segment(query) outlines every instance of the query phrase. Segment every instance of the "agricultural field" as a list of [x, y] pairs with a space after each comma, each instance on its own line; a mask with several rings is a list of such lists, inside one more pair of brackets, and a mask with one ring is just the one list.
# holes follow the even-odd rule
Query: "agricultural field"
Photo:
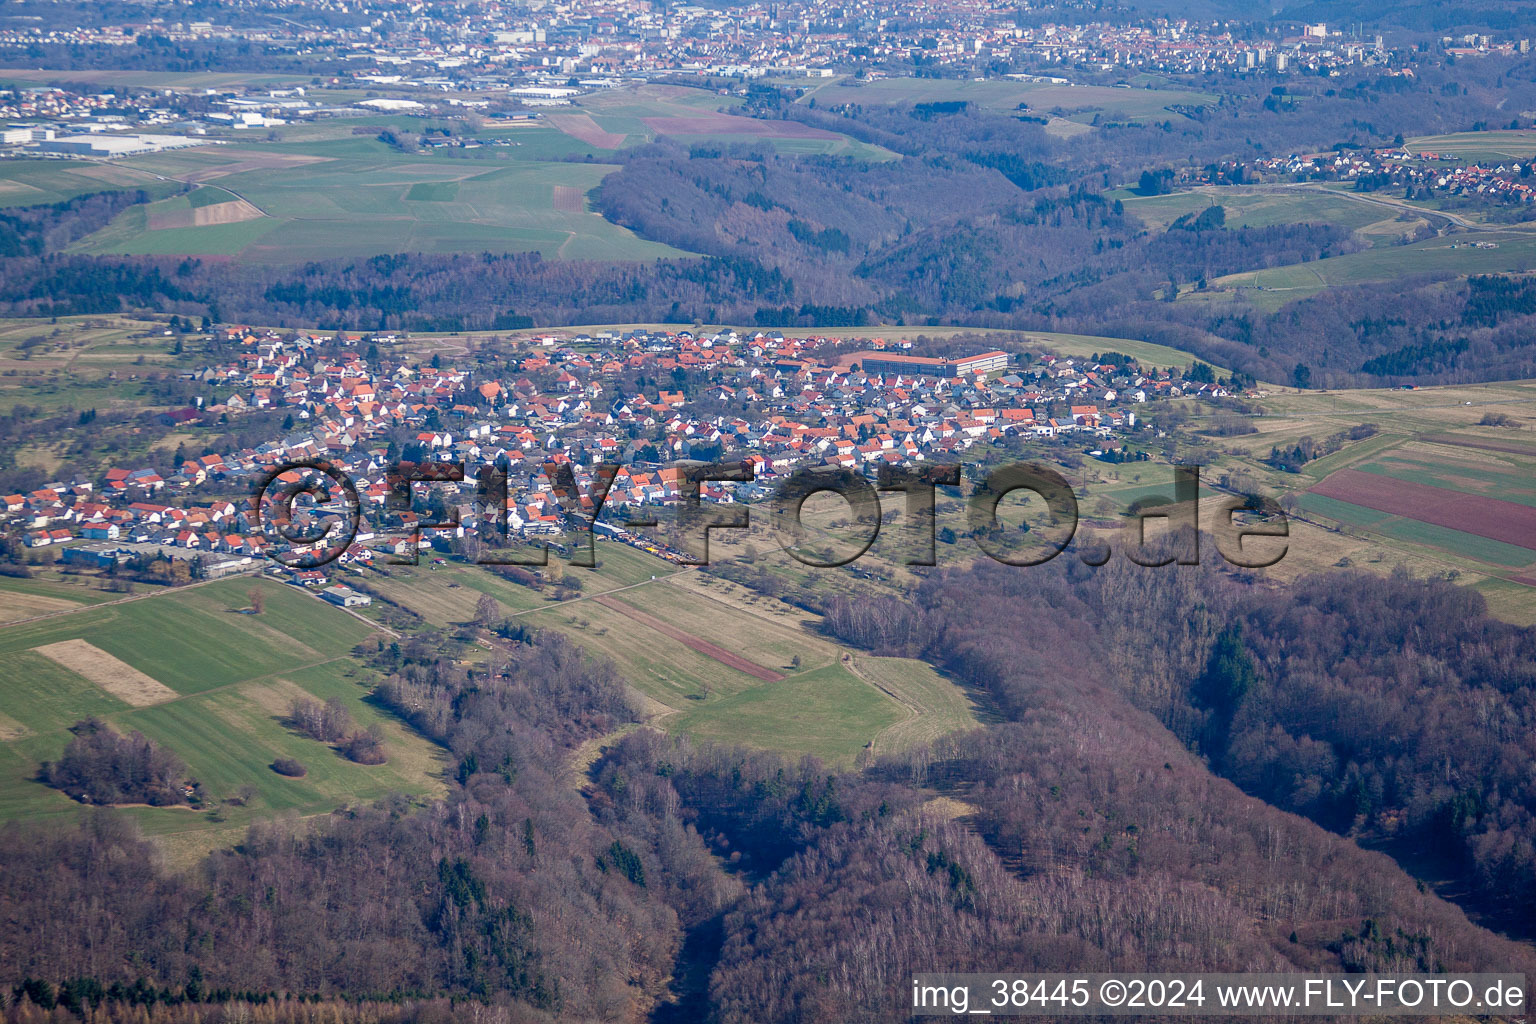
[[170, 196], [182, 186], [175, 182], [150, 178], [114, 163], [35, 158], [0, 159], [0, 207], [36, 205], [62, 202], [83, 194], [124, 189], [143, 190], [154, 197]]
[[975, 691], [962, 688], [926, 663], [915, 659], [856, 655], [846, 663], [855, 674], [872, 683], [902, 704], [909, 716], [880, 733], [873, 742], [874, 753], [883, 754], [928, 744], [949, 733], [974, 728], [997, 717]]
[[1303, 189], [1269, 186], [1199, 187], [1162, 196], [1142, 196], [1129, 189], [1115, 193], [1128, 211], [1153, 228], [1164, 229], [1180, 216], [1198, 213], [1213, 205], [1224, 208], [1227, 228], [1256, 227], [1304, 223], [1323, 223], [1345, 227], [1358, 233], [1366, 240], [1381, 243], [1407, 235], [1423, 218], [1407, 217], [1382, 205], [1354, 198], [1352, 193], [1309, 188]]
[[[1266, 573], [1280, 580], [1347, 564], [1384, 571], [1401, 564], [1417, 575], [1450, 575], [1486, 594], [1494, 614], [1521, 624], [1536, 624], [1536, 586], [1526, 585], [1536, 561], [1536, 535], [1519, 526], [1536, 505], [1536, 444], [1535, 381], [1515, 381], [1413, 389], [1363, 389], [1332, 392], [1275, 390], [1261, 402], [1266, 414], [1253, 420], [1257, 433], [1216, 439], [1201, 449], [1202, 479], [1216, 485], [1231, 477], [1289, 503], [1291, 540], [1287, 558]], [[1366, 422], [1379, 432], [1303, 465], [1295, 475], [1264, 464], [1271, 447], [1288, 448], [1307, 436], [1319, 441]], [[1482, 425], [1486, 416], [1508, 417], [1507, 426]]]
[[837, 664], [796, 675], [781, 682], [749, 689], [679, 712], [675, 720], [667, 719], [668, 730], [685, 732], [703, 739], [776, 749], [789, 755], [809, 753], [843, 766], [851, 763], [868, 743], [904, 718], [901, 708], [895, 702], [851, 673], [844, 665]]
[[38, 573], [32, 578], [0, 577], [0, 625], [25, 619], [77, 610], [110, 600], [117, 596], [87, 586], [84, 578], [51, 577]]
[[[5, 710], [0, 729], [0, 819], [54, 819], [78, 813], [80, 805], [34, 779], [40, 762], [57, 758], [70, 738], [66, 729], [84, 716], [100, 716], [122, 732], [137, 730], [181, 756], [208, 796], [204, 809], [126, 807], [149, 835], [165, 837], [174, 856], [192, 856], [240, 834], [249, 822], [283, 810], [312, 815], [397, 792], [423, 798], [440, 792], [438, 750], [366, 701], [370, 674], [349, 652], [375, 633], [369, 626], [291, 586], [246, 578], [229, 580], [93, 607], [76, 602], [77, 610], [0, 628], [0, 692]], [[384, 732], [389, 762], [372, 767], [349, 762], [327, 746], [296, 733], [282, 722], [290, 700], [306, 694], [320, 700], [342, 698], [359, 727], [378, 725]], [[299, 759], [309, 770], [302, 779], [279, 776], [268, 767], [276, 757]], [[261, 588], [263, 613], [248, 614], [251, 587]], [[243, 785], [254, 786], [255, 796], [245, 805], [230, 800]], [[24, 581], [7, 581], [0, 589], [16, 594]]]
[[241, 86], [262, 86], [279, 87], [311, 84], [311, 77], [302, 75], [254, 72], [182, 72], [151, 70], [84, 69], [68, 70], [26, 68], [0, 68], [0, 84], [7, 88], [62, 82], [94, 85], [193, 90], [229, 88]]
[[1406, 141], [1405, 148], [1414, 153], [1433, 152], [1448, 160], [1452, 158], [1465, 162], [1478, 161], [1523, 160], [1536, 154], [1536, 130], [1530, 129], [1482, 131], [1410, 138]]
[[814, 96], [819, 104], [847, 103], [900, 105], [905, 104], [965, 101], [996, 111], [1015, 111], [1025, 107], [1031, 115], [1059, 111], [1075, 122], [1085, 123], [1096, 116], [1105, 121], [1135, 121], [1171, 119], [1181, 116], [1168, 110], [1170, 105], [1200, 106], [1214, 101], [1215, 96], [1193, 91], [1167, 88], [1087, 86], [1055, 83], [1005, 80], [967, 81], [942, 79], [888, 78], [867, 82], [842, 77], [808, 90], [802, 100]]
[[56, 322], [20, 319], [0, 319], [0, 414], [20, 405], [51, 410], [66, 407], [81, 409], [145, 408], [143, 376], [175, 364], [175, 338], [165, 336], [163, 323], [110, 314], [59, 318]]
[[[1536, 468], [1536, 452], [1523, 455], [1461, 447], [1452, 436], [1436, 441], [1406, 440], [1330, 473], [1307, 490], [1308, 498], [1320, 497], [1361, 511], [1332, 510], [1386, 536], [1448, 550], [1499, 566], [1520, 569], [1536, 564], [1536, 488], [1531, 471]], [[1325, 509], [1314, 502], [1309, 509], [1326, 515]]]
[[1415, 530], [1404, 539], [1437, 538], [1446, 533], [1448, 542], [1455, 533], [1465, 533], [1494, 542], [1497, 546], [1488, 548], [1463, 546], [1463, 550], [1485, 560], [1518, 567], [1531, 563], [1536, 546], [1536, 510], [1521, 502], [1509, 502], [1476, 495], [1460, 490], [1421, 484], [1387, 472], [1379, 462], [1360, 469], [1343, 469], [1312, 488], [1310, 492], [1352, 505], [1386, 513], [1390, 517], [1372, 524], [1376, 529], [1389, 533], [1404, 520], [1438, 528], [1429, 535]]
[[680, 255], [678, 250], [645, 241], [589, 210], [584, 196], [615, 168], [609, 164], [552, 162], [512, 158], [518, 147], [481, 148], [474, 157], [449, 156], [447, 152], [402, 152], [369, 135], [295, 142], [211, 146], [120, 160], [113, 165], [150, 181], [167, 178], [197, 185], [198, 190], [127, 210], [106, 227], [74, 244], [72, 251], [101, 254], [219, 255], [254, 262], [290, 262], [407, 251], [436, 252], [537, 251], [550, 258], [644, 259]]
[[686, 144], [765, 144], [784, 154], [846, 156], [863, 160], [893, 160], [896, 154], [837, 133], [793, 122], [751, 118], [719, 109], [740, 107], [742, 100], [699, 89], [668, 85], [647, 85], [632, 89], [617, 89], [581, 98], [571, 113], [546, 114], [546, 122], [582, 142], [609, 149], [642, 144], [665, 135]]
[[1382, 247], [1312, 262], [1238, 273], [1212, 280], [1210, 292], [1181, 294], [1180, 301], [1207, 300], [1214, 294], [1240, 292], [1259, 309], [1271, 311], [1289, 302], [1315, 295], [1326, 288], [1396, 280], [1421, 274], [1447, 274], [1459, 276], [1494, 273], [1523, 273], [1536, 266], [1536, 234], [1519, 231], [1483, 231], [1427, 239], [1410, 245]]
[[[579, 595], [560, 601], [504, 580], [479, 567], [456, 562], [368, 573], [367, 586], [441, 627], [471, 621], [481, 593], [495, 596], [505, 613], [538, 628], [560, 630], [588, 651], [610, 658], [645, 699], [652, 726], [708, 739], [741, 743], [849, 765], [871, 743], [885, 753], [976, 722], [974, 706], [962, 690], [918, 661], [857, 658], [820, 635], [817, 616], [696, 570], [685, 570], [621, 544], [600, 542], [598, 569], [563, 568], [583, 581]], [[731, 557], [724, 535], [716, 535], [722, 557]]]

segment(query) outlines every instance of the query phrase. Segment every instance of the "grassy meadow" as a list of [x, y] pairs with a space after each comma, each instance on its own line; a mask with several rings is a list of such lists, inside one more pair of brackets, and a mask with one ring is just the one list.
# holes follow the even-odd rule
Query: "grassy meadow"
[[[969, 698], [955, 685], [916, 660], [859, 658], [856, 669], [849, 652], [820, 635], [818, 616], [696, 570], [686, 570], [624, 544], [598, 542], [598, 569], [562, 568], [582, 581], [582, 591], [566, 601], [505, 580], [478, 566], [455, 562], [369, 571], [367, 585], [438, 627], [471, 621], [481, 594], [492, 594], [505, 612], [536, 628], [558, 630], [589, 651], [610, 658], [645, 699], [652, 724], [669, 731], [799, 755], [810, 754], [847, 766], [873, 741], [883, 750], [895, 749], [975, 722]], [[768, 682], [637, 619], [649, 615], [691, 638], [725, 650], [783, 678]], [[715, 534], [722, 558], [732, 557], [723, 534]], [[881, 664], [870, 675], [861, 668], [870, 659]]]
[[594, 93], [578, 100], [571, 113], [551, 114], [546, 120], [583, 139], [617, 148], [644, 144], [664, 135], [686, 144], [747, 145], [766, 146], [781, 154], [846, 156], [858, 160], [881, 161], [897, 158], [891, 151], [835, 132], [811, 131], [794, 122], [753, 119], [736, 114], [743, 100], [701, 89], [670, 85], [646, 85]]
[[[1270, 312], [1286, 303], [1315, 295], [1326, 288], [1393, 281], [1417, 275], [1442, 274], [1456, 276], [1497, 273], [1524, 273], [1536, 265], [1536, 234], [1511, 230], [1442, 236], [1407, 245], [1381, 247], [1311, 262], [1237, 273], [1214, 279], [1210, 284], [1215, 292], [1241, 292], [1254, 306]], [[1210, 293], [1186, 293], [1180, 301], [1210, 299]]]
[[1128, 188], [1115, 193], [1128, 211], [1153, 228], [1164, 229], [1180, 216], [1198, 213], [1211, 206], [1223, 206], [1227, 228], [1252, 227], [1256, 228], [1287, 224], [1320, 223], [1342, 226], [1368, 237], [1384, 240], [1405, 235], [1413, 229], [1413, 223], [1400, 219], [1400, 214], [1385, 207], [1351, 198], [1351, 194], [1318, 189], [1295, 189], [1272, 186], [1223, 186], [1201, 188], [1159, 196], [1142, 196]]
[[1106, 121], [1133, 121], [1158, 120], [1181, 117], [1168, 109], [1170, 105], [1200, 106], [1214, 101], [1214, 95], [1177, 88], [1092, 86], [1018, 80], [992, 79], [981, 81], [917, 78], [888, 78], [865, 82], [843, 77], [807, 89], [803, 102], [813, 96], [819, 104], [848, 103], [896, 105], [963, 101], [996, 111], [1026, 110], [1032, 114], [1060, 111], [1076, 122], [1096, 115]]
[[[126, 809], [150, 835], [167, 837], [173, 852], [190, 855], [225, 841], [251, 821], [280, 812], [315, 814], [399, 792], [421, 798], [441, 791], [438, 749], [365, 700], [372, 683], [369, 671], [350, 656], [353, 648], [374, 634], [373, 628], [293, 587], [244, 577], [78, 610], [0, 628], [0, 685], [5, 717], [0, 726], [0, 820], [57, 819], [80, 813], [80, 804], [35, 780], [40, 762], [58, 758], [69, 739], [68, 727], [85, 716], [100, 716], [121, 731], [138, 730], [182, 757], [209, 797], [206, 809], [132, 807]], [[308, 694], [317, 699], [342, 698], [360, 728], [376, 724], [384, 730], [389, 761], [365, 767], [290, 729], [283, 720], [291, 699]], [[171, 688], [177, 696], [158, 704], [133, 706], [33, 649], [78, 638]], [[281, 777], [268, 767], [278, 757], [294, 757], [309, 769], [304, 778]], [[252, 586], [261, 588], [265, 608], [260, 615], [245, 614]], [[229, 800], [247, 783], [255, 788], [256, 796], [243, 806]]]
[[1499, 130], [1416, 137], [1406, 140], [1406, 148], [1415, 153], [1433, 152], [1445, 158], [1453, 157], [1462, 161], [1477, 161], [1524, 160], [1536, 153], [1536, 129]]
[[[198, 190], [126, 210], [103, 229], [75, 243], [73, 252], [104, 254], [217, 255], [255, 262], [293, 262], [410, 251], [430, 252], [537, 251], [549, 258], [644, 259], [679, 255], [679, 250], [642, 240], [591, 211], [584, 196], [615, 168], [610, 164], [520, 158], [519, 146], [403, 153], [368, 134], [338, 138], [212, 146], [125, 159], [113, 165], [151, 180], [159, 176], [198, 184]], [[204, 219], [218, 222], [192, 223], [201, 207]], [[208, 218], [212, 211], [227, 211], [223, 217]]]

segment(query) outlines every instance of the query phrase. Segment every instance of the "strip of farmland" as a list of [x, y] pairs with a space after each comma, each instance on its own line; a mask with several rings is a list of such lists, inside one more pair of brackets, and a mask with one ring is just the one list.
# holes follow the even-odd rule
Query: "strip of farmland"
[[1392, 478], [1346, 468], [1331, 475], [1310, 489], [1312, 493], [1399, 516], [1530, 549], [1536, 551], [1536, 508], [1515, 503]]
[[596, 596], [594, 601], [621, 613], [638, 623], [646, 626], [728, 667], [768, 682], [775, 682], [785, 679], [784, 675], [741, 656], [648, 614], [621, 600], [610, 596]]
[[1536, 446], [1524, 445], [1514, 442], [1501, 442], [1468, 437], [1452, 434], [1430, 434], [1419, 436], [1421, 441], [1458, 447], [1484, 450], [1536, 457]]

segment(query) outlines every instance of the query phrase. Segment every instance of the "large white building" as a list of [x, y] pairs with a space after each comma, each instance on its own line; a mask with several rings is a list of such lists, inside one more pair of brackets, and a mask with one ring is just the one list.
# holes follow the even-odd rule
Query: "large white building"
[[112, 158], [209, 144], [210, 140], [176, 136], [127, 134], [123, 135], [97, 135], [77, 135], [39, 141], [35, 146], [39, 151], [64, 154]]

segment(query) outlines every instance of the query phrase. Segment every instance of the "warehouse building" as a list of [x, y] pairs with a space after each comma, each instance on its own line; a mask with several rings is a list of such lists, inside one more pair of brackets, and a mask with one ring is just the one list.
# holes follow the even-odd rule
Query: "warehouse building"
[[177, 136], [127, 134], [129, 135], [75, 135], [36, 142], [37, 151], [70, 155], [114, 158], [210, 144], [208, 140]]
[[837, 362], [842, 367], [857, 366], [868, 374], [894, 374], [948, 378], [991, 373], [1006, 368], [1008, 361], [1007, 352], [993, 351], [962, 357], [928, 357], [904, 355], [874, 350], [863, 350], [842, 355]]

